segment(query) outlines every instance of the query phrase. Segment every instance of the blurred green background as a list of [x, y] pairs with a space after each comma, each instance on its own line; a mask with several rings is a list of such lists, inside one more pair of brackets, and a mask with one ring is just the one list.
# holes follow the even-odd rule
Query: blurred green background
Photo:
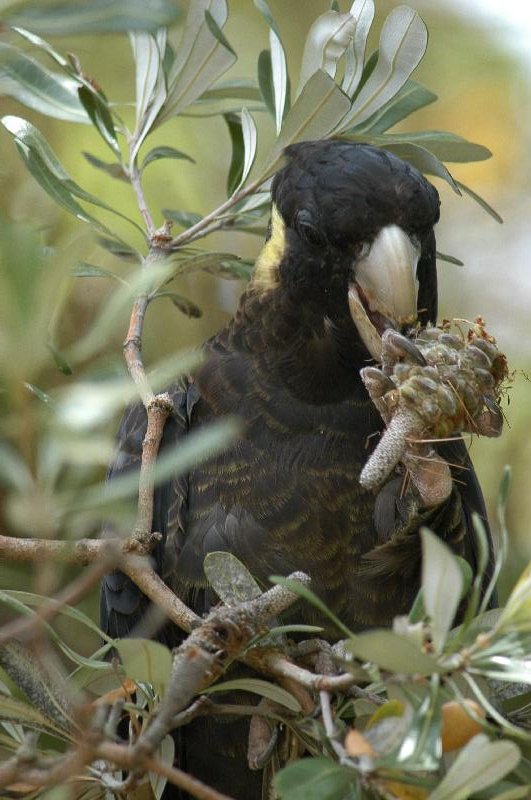
[[[413, 77], [438, 94], [440, 100], [410, 118], [407, 129], [447, 129], [490, 148], [494, 158], [472, 165], [449, 165], [451, 172], [488, 200], [505, 220], [500, 226], [469, 198], [456, 196], [446, 183], [434, 179], [442, 198], [442, 215], [438, 230], [438, 249], [464, 260], [464, 268], [440, 262], [440, 316], [472, 319], [481, 313], [508, 358], [515, 377], [505, 406], [507, 426], [500, 440], [472, 440], [471, 453], [485, 491], [494, 528], [497, 490], [504, 463], [512, 465], [514, 481], [509, 504], [510, 554], [501, 595], [531, 557], [531, 440], [527, 432], [531, 421], [531, 353], [528, 346], [531, 281], [527, 255], [531, 248], [530, 216], [531, 140], [531, 12], [515, 1], [507, 1], [499, 17], [488, 14], [489, 3], [467, 3], [466, 14], [452, 1], [419, 2], [410, 3], [420, 12], [431, 34], [427, 54]], [[221, 117], [190, 117], [165, 124], [150, 140], [149, 146], [170, 145], [188, 152], [198, 162], [161, 161], [150, 166], [145, 185], [149, 203], [156, 214], [155, 224], [162, 224], [162, 207], [205, 213], [223, 201], [231, 147], [226, 126]], [[83, 260], [117, 269], [110, 256], [96, 246], [88, 231], [54, 204], [26, 172], [6, 131], [0, 133], [1, 214], [42, 231], [47, 244], [74, 249]], [[147, 364], [159, 356], [197, 345], [222, 325], [234, 309], [242, 285], [202, 275], [183, 277], [177, 289], [202, 306], [203, 318], [187, 320], [168, 303], [159, 301], [148, 313], [144, 351]], [[42, 117], [7, 99], [0, 99], [0, 111], [25, 116], [40, 128], [72, 176], [88, 190], [136, 217], [138, 213], [129, 187], [92, 168], [80, 154], [84, 149], [106, 160], [108, 155], [93, 129]], [[52, 40], [59, 50], [75, 52], [84, 68], [116, 103], [127, 104], [133, 100], [134, 76], [129, 45], [125, 36], [100, 36]], [[257, 55], [267, 44], [267, 27], [250, 0], [231, 0], [229, 22], [224, 32], [239, 54], [239, 61], [225, 77], [255, 77]], [[269, 0], [288, 51], [289, 66], [295, 81], [307, 30], [314, 19], [330, 5], [319, 0]], [[103, 279], [80, 279], [75, 282], [59, 328], [59, 341], [70, 342], [87, 329], [112, 286]], [[227, 233], [213, 235], [206, 245], [254, 259], [261, 246], [260, 238], [245, 234]], [[383, 18], [398, 3], [377, 2], [377, 13], [367, 51], [375, 49]], [[266, 148], [273, 135], [272, 124], [265, 114], [256, 114], [260, 151]], [[127, 321], [125, 314], [109, 347], [108, 364], [119, 358]], [[48, 379], [51, 386], [67, 379], [51, 370]], [[133, 109], [123, 104], [119, 110], [129, 119]], [[527, 49], [519, 44], [528, 30]], [[340, 3], [342, 11], [351, 4]]]

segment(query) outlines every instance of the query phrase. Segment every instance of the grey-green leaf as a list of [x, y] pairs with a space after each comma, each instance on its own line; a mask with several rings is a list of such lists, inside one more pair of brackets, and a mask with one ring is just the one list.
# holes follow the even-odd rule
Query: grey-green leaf
[[453, 623], [462, 594], [463, 582], [463, 574], [456, 559], [449, 549], [437, 536], [424, 527], [421, 532], [423, 550], [422, 571], [422, 586], [425, 610], [431, 619], [431, 629], [434, 648], [438, 653], [442, 650], [448, 633]]
[[348, 125], [359, 124], [367, 119], [386, 103], [400, 90], [422, 58], [427, 47], [427, 28], [417, 12], [407, 6], [398, 6], [392, 10], [383, 25], [380, 40], [378, 61], [374, 70], [354, 101], [350, 112], [343, 122], [342, 129]]
[[518, 746], [510, 741], [504, 741], [490, 742], [485, 734], [479, 734], [472, 739], [459, 753], [443, 780], [435, 790], [429, 795], [429, 800], [465, 800], [474, 794], [498, 782], [518, 765], [521, 755]]
[[347, 48], [346, 55], [346, 66], [341, 88], [348, 97], [352, 98], [357, 90], [363, 71], [367, 39], [373, 20], [375, 11], [373, 0], [355, 0], [349, 12], [356, 21], [354, 36]]
[[119, 653], [127, 675], [135, 681], [148, 683], [160, 689], [168, 683], [170, 677], [172, 665], [172, 656], [170, 650], [161, 643], [139, 638], [116, 640], [115, 646]]
[[120, 277], [108, 270], [96, 265], [86, 262], [79, 262], [72, 270], [72, 274], [76, 277], [100, 277], [111, 278], [119, 282], [123, 282]]
[[437, 661], [431, 656], [425, 653], [412, 641], [389, 630], [377, 630], [360, 634], [346, 642], [346, 648], [360, 660], [373, 662], [385, 670], [402, 674], [408, 674], [429, 675], [439, 671]]
[[136, 118], [132, 156], [135, 158], [145, 138], [155, 124], [158, 116], [167, 98], [167, 89], [165, 77], [163, 60], [167, 42], [166, 30], [162, 29], [154, 35], [142, 32], [130, 33], [130, 39], [135, 63], [136, 111]]
[[247, 79], [232, 79], [220, 83], [203, 93], [202, 99], [207, 100], [217, 100], [229, 98], [235, 98], [244, 100], [259, 101], [261, 97], [260, 91], [255, 82]]
[[436, 256], [437, 260], [438, 260], [453, 264], [457, 266], [464, 266], [464, 262], [454, 256], [440, 252], [441, 251], [436, 251]]
[[254, 693], [267, 698], [287, 708], [291, 711], [297, 713], [301, 711], [301, 707], [298, 701], [292, 694], [278, 686], [262, 679], [248, 678], [225, 681], [214, 685], [205, 690], [206, 694], [237, 690], [246, 691]]
[[124, 181], [128, 181], [128, 179], [121, 164], [116, 162], [110, 163], [103, 161], [89, 152], [83, 152], [83, 155], [88, 162], [94, 167], [104, 172], [113, 178]]
[[143, 160], [141, 169], [144, 170], [146, 166], [160, 159], [171, 159], [186, 160], [195, 163], [195, 159], [194, 159], [186, 153], [169, 146], [159, 146], [149, 151]]
[[252, 167], [255, 158], [257, 145], [257, 132], [255, 123], [253, 118], [246, 108], [243, 108], [241, 114], [242, 132], [244, 148], [244, 156], [243, 167], [240, 186], [244, 183]]
[[349, 100], [329, 75], [321, 71], [317, 71], [309, 80], [284, 120], [281, 132], [275, 144], [266, 169], [266, 175], [271, 174], [277, 166], [283, 149], [293, 143], [306, 139], [310, 140], [323, 138], [330, 134], [347, 112], [350, 106]]
[[175, 60], [168, 76], [168, 96], [164, 106], [159, 115], [158, 123], [176, 115], [200, 97], [235, 62], [236, 57], [212, 32], [204, 14], [208, 10], [219, 31], [224, 27], [228, 16], [226, 0], [196, 0], [190, 6], [183, 35], [177, 51]]
[[274, 784], [281, 800], [346, 800], [346, 798], [355, 797], [351, 792], [355, 783], [355, 772], [329, 759], [321, 758], [313, 758], [309, 759], [302, 759], [283, 768], [274, 778]]
[[228, 552], [209, 552], [204, 561], [204, 571], [207, 579], [221, 600], [228, 605], [233, 605], [259, 597], [263, 591], [246, 567], [232, 554]]
[[78, 96], [93, 124], [100, 134], [103, 139], [117, 157], [121, 157], [120, 149], [118, 143], [111, 113], [106, 99], [103, 93], [97, 91], [85, 85], [78, 88]]
[[423, 173], [436, 176], [446, 181], [457, 194], [461, 194], [458, 184], [447, 169], [437, 157], [423, 146], [409, 142], [389, 142], [386, 146], [386, 148], [408, 162], [412, 164]]
[[4, 16], [4, 24], [26, 28], [36, 34], [57, 36], [96, 33], [110, 33], [134, 31], [152, 31], [175, 24], [180, 16], [179, 6], [172, 0], [152, 0], [148, 3], [143, 0], [78, 0], [74, 3], [54, 0], [39, 0], [39, 2], [27, 3]]
[[262, 99], [271, 115], [275, 120], [275, 102], [273, 86], [271, 55], [270, 50], [264, 50], [259, 53], [257, 68], [258, 74], [258, 82]]
[[502, 224], [504, 219], [495, 211], [495, 209], [491, 206], [481, 197], [469, 187], [465, 185], [459, 181], [455, 182], [459, 189], [476, 201], [483, 209], [499, 223]]
[[0, 42], [0, 94], [10, 96], [32, 109], [48, 116], [67, 121], [88, 124], [90, 120], [77, 95], [79, 83], [67, 76], [48, 70], [35, 60], [16, 48], [6, 43]]
[[221, 29], [217, 24], [214, 18], [207, 8], [205, 11], [205, 20], [209, 29], [213, 35], [218, 41], [221, 44], [234, 56], [238, 56], [224, 35]]
[[[458, 162], [470, 162], [484, 160], [490, 158], [492, 154], [486, 147], [469, 141], [455, 134], [443, 131], [420, 131], [422, 132], [380, 135], [370, 135], [371, 142], [379, 146], [389, 149], [389, 145], [404, 144], [411, 144], [423, 147], [441, 161]], [[360, 138], [367, 139], [360, 134]]]
[[299, 84], [296, 94], [298, 96], [309, 79], [319, 68], [334, 78], [335, 76], [338, 62], [353, 39], [356, 28], [356, 19], [349, 13], [340, 13], [333, 11], [328, 11], [317, 18], [311, 27], [307, 37], [303, 54]]
[[107, 210], [125, 219], [143, 233], [142, 229], [133, 221], [85, 190], [74, 181], [62, 166], [54, 153], [40, 132], [29, 122], [19, 117], [13, 116], [5, 116], [0, 120], [6, 129], [13, 137], [18, 150], [29, 171], [45, 191], [60, 205], [81, 220], [89, 223], [103, 231], [108, 232], [107, 228], [98, 220], [82, 208], [75, 197]]
[[179, 309], [184, 314], [190, 318], [200, 318], [202, 315], [202, 310], [191, 300], [177, 293], [169, 291], [159, 291], [154, 296], [154, 298], [165, 297], [169, 298], [175, 307]]
[[282, 586], [307, 601], [316, 608], [324, 615], [328, 617], [345, 636], [353, 638], [353, 634], [334, 614], [322, 600], [310, 589], [306, 586], [295, 580], [281, 576], [270, 576], [271, 582]]
[[271, 66], [275, 107], [275, 118], [277, 135], [280, 132], [286, 107], [288, 84], [288, 76], [286, 60], [284, 49], [281, 41], [279, 37], [272, 28], [269, 33], [271, 60]]
[[396, 95], [364, 122], [360, 126], [356, 125], [353, 129], [356, 133], [366, 131], [372, 134], [383, 133], [404, 119], [425, 106], [435, 102], [438, 96], [415, 81], [408, 80]]
[[231, 141], [231, 161], [229, 167], [227, 178], [227, 195], [230, 196], [236, 191], [237, 187], [241, 184], [243, 172], [245, 149], [243, 137], [242, 120], [240, 116], [233, 113], [228, 113], [223, 115], [228, 128]]

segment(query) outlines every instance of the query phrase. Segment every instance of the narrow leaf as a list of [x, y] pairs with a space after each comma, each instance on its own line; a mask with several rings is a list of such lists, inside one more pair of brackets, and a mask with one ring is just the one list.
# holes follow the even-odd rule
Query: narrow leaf
[[261, 95], [268, 110], [274, 119], [276, 118], [275, 105], [275, 101], [273, 85], [271, 54], [270, 50], [264, 50], [260, 52], [258, 59], [258, 82]]
[[174, 292], [166, 291], [161, 291], [152, 296], [155, 298], [166, 297], [170, 299], [174, 306], [180, 310], [184, 314], [190, 318], [200, 318], [202, 315], [202, 310], [192, 301], [185, 297]]
[[499, 223], [502, 224], [504, 219], [495, 211], [495, 209], [491, 206], [481, 197], [469, 187], [465, 185], [459, 181], [455, 182], [459, 189], [476, 201], [485, 211]]
[[243, 137], [242, 120], [239, 115], [231, 114], [223, 114], [224, 118], [228, 128], [231, 141], [231, 159], [227, 179], [227, 195], [230, 197], [241, 183], [243, 174], [245, 150]]
[[373, 0], [355, 0], [349, 12], [356, 21], [354, 36], [347, 48], [345, 72], [341, 88], [349, 98], [353, 98], [359, 86], [363, 71], [367, 39], [373, 20], [375, 11]]
[[276, 132], [279, 133], [281, 129], [286, 106], [288, 83], [288, 77], [285, 53], [280, 39], [274, 30], [270, 30], [269, 38], [270, 42], [271, 64], [275, 110]]
[[216, 100], [230, 98], [235, 98], [244, 100], [259, 101], [261, 97], [260, 91], [257, 85], [253, 81], [246, 79], [233, 79], [224, 81], [203, 93], [202, 99], [207, 100]]
[[146, 136], [154, 126], [158, 116], [167, 98], [167, 89], [164, 71], [163, 57], [167, 43], [166, 30], [160, 30], [156, 36], [141, 32], [130, 33], [130, 39], [135, 63], [136, 109], [136, 119], [135, 130], [133, 138], [134, 142], [131, 149], [132, 157], [135, 158]]
[[297, 713], [301, 711], [301, 707], [298, 701], [292, 694], [278, 686], [262, 679], [248, 678], [225, 681], [211, 686], [203, 692], [209, 694], [238, 690], [251, 692], [267, 698], [287, 708], [291, 711]]
[[334, 623], [338, 629], [347, 637], [352, 638], [353, 634], [333, 613], [319, 597], [306, 586], [295, 580], [286, 578], [282, 576], [269, 576], [272, 583], [280, 585], [304, 599], [320, 611]]
[[0, 120], [4, 126], [13, 137], [18, 150], [29, 171], [45, 191], [60, 205], [84, 222], [88, 222], [102, 230], [107, 232], [105, 226], [81, 207], [75, 198], [86, 201], [113, 213], [129, 222], [143, 233], [142, 229], [134, 222], [117, 210], [109, 206], [98, 198], [80, 187], [70, 176], [59, 162], [55, 154], [42, 135], [31, 123], [19, 117], [13, 116], [5, 116]]
[[207, 8], [205, 11], [205, 18], [207, 25], [209, 29], [213, 35], [218, 41], [221, 44], [234, 56], [236, 57], [236, 53], [224, 35], [221, 29], [217, 24], [214, 18]]
[[317, 18], [310, 28], [304, 48], [299, 84], [296, 94], [298, 96], [309, 79], [318, 69], [322, 70], [334, 78], [335, 76], [338, 62], [353, 39], [357, 24], [356, 19], [349, 13], [340, 13], [333, 11], [328, 11]]
[[463, 581], [463, 574], [456, 559], [448, 548], [437, 536], [424, 527], [421, 532], [423, 550], [422, 571], [422, 586], [425, 609], [431, 620], [431, 628], [434, 647], [438, 653], [442, 650], [448, 633], [451, 627], [462, 595]]
[[280, 32], [277, 25], [270, 8], [266, 0], [254, 0], [254, 4], [266, 21], [270, 29], [274, 31], [274, 32], [280, 40]]
[[12, 97], [37, 112], [66, 121], [88, 124], [89, 118], [77, 95], [79, 83], [70, 77], [46, 69], [41, 64], [13, 46], [0, 42], [0, 93]]
[[436, 251], [436, 259], [442, 261], [447, 262], [453, 264], [457, 266], [464, 266], [464, 262], [457, 258], [451, 255], [443, 253], [439, 251]]
[[4, 16], [4, 24], [24, 27], [36, 34], [57, 36], [96, 33], [109, 33], [135, 31], [152, 31], [175, 24], [181, 14], [179, 8], [173, 0], [152, 0], [148, 3], [143, 0], [78, 0], [74, 3], [54, 0], [47, 0], [37, 3], [33, 3], [17, 8]]
[[108, 270], [96, 265], [86, 262], [79, 262], [72, 270], [72, 274], [76, 277], [100, 277], [111, 278], [119, 282], [123, 283], [123, 281], [120, 277]]
[[171, 159], [186, 160], [196, 164], [195, 159], [184, 152], [168, 146], [160, 146], [149, 151], [145, 157], [142, 164], [142, 170], [144, 170], [146, 166], [155, 161], [168, 158]]
[[81, 86], [78, 90], [78, 95], [81, 102], [91, 120], [103, 139], [119, 159], [121, 154], [116, 135], [113, 119], [105, 96], [100, 92], [90, 89], [86, 86]]
[[353, 127], [352, 131], [358, 133], [365, 131], [375, 134], [383, 133], [418, 110], [433, 102], [437, 99], [437, 95], [416, 82], [409, 79], [397, 94], [363, 123]]
[[485, 734], [478, 734], [462, 749], [444, 778], [437, 788], [429, 795], [429, 800], [465, 800], [474, 794], [498, 782], [518, 765], [521, 756], [518, 747], [513, 742], [507, 741], [490, 742]]
[[243, 108], [241, 114], [243, 142], [244, 146], [244, 160], [240, 186], [244, 183], [252, 167], [255, 158], [257, 145], [257, 133], [256, 126], [252, 117], [245, 107]]
[[425, 148], [417, 144], [399, 142], [401, 143], [390, 143], [386, 145], [387, 149], [394, 153], [402, 159], [407, 161], [424, 173], [436, 176], [446, 181], [457, 194], [461, 194], [458, 184], [447, 169], [439, 160], [439, 159]]
[[24, 385], [29, 391], [43, 403], [48, 406], [53, 406], [54, 402], [52, 398], [45, 392], [36, 385], [31, 383], [25, 382]]
[[380, 37], [378, 62], [374, 70], [354, 101], [350, 112], [344, 121], [343, 130], [348, 125], [359, 124], [367, 119], [392, 98], [400, 90], [422, 58], [427, 47], [427, 28], [417, 12], [407, 6], [398, 6], [392, 10], [384, 23]]
[[36, 47], [44, 52], [61, 67], [68, 70], [70, 66], [69, 60], [56, 50], [47, 42], [32, 32], [20, 27], [12, 26], [13, 30]]
[[121, 164], [116, 162], [112, 163], [105, 162], [88, 152], [83, 152], [83, 155], [88, 162], [93, 166], [109, 175], [110, 177], [128, 182], [128, 179]]
[[[157, 757], [168, 769], [173, 766], [175, 755], [175, 742], [171, 735], [166, 735], [156, 752]], [[166, 776], [158, 773], [149, 772], [148, 774], [151, 787], [155, 800], [161, 800], [165, 788], [168, 780]]]
[[[459, 162], [468, 162], [485, 160], [491, 157], [491, 152], [484, 146], [470, 142], [463, 138], [452, 133], [441, 131], [423, 131], [415, 133], [394, 134], [382, 135], [371, 135], [370, 139], [373, 144], [389, 149], [390, 145], [402, 144], [422, 146], [436, 157], [442, 161]], [[360, 133], [360, 138], [365, 138]]]
[[205, 11], [209, 12], [218, 30], [222, 30], [226, 22], [228, 14], [226, 0], [196, 0], [190, 4], [185, 27], [168, 80], [168, 98], [158, 118], [159, 123], [176, 115], [203, 95], [235, 61], [236, 57], [213, 33], [206, 20]]
[[[270, 61], [266, 62], [262, 57], [262, 68], [270, 68], [270, 85], [267, 89], [268, 93], [272, 85], [272, 94], [274, 101], [274, 112], [277, 134], [279, 133], [285, 113], [289, 107], [289, 80], [285, 52], [278, 27], [266, 0], [254, 0], [254, 4], [266, 21], [270, 29], [269, 34], [270, 49], [269, 53]], [[259, 80], [260, 78], [260, 58], [259, 60]], [[263, 95], [267, 105], [266, 95]]]
[[350, 105], [349, 100], [330, 77], [322, 71], [317, 71], [309, 80], [286, 117], [280, 135], [277, 140], [268, 161], [266, 175], [271, 174], [276, 168], [283, 149], [289, 145], [305, 139], [311, 140], [323, 138], [330, 134], [347, 112]]

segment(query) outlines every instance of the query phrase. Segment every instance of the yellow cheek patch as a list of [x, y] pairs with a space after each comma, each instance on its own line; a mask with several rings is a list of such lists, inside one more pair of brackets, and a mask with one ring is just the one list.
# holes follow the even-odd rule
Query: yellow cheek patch
[[275, 205], [272, 206], [271, 228], [271, 235], [269, 239], [265, 244], [256, 261], [252, 282], [254, 288], [263, 289], [273, 288], [278, 285], [279, 281], [278, 268], [285, 251], [285, 225]]

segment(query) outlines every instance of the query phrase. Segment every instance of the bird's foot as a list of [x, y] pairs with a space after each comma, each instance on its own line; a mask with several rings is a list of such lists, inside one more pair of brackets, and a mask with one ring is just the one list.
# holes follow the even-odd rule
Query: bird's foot
[[445, 322], [439, 327], [431, 327], [414, 332], [415, 340], [410, 339], [391, 329], [382, 334], [382, 368], [367, 367], [360, 373], [369, 394], [388, 428], [361, 473], [360, 482], [367, 490], [379, 487], [400, 462], [406, 467], [423, 505], [430, 506], [442, 502], [451, 492], [451, 477], [449, 467], [433, 448], [435, 442], [467, 432], [496, 437], [501, 433], [503, 418], [499, 403], [508, 374], [506, 358], [496, 347], [494, 339], [486, 331], [483, 321], [479, 317], [465, 335], [456, 323], [458, 335], [450, 332], [453, 323]]

